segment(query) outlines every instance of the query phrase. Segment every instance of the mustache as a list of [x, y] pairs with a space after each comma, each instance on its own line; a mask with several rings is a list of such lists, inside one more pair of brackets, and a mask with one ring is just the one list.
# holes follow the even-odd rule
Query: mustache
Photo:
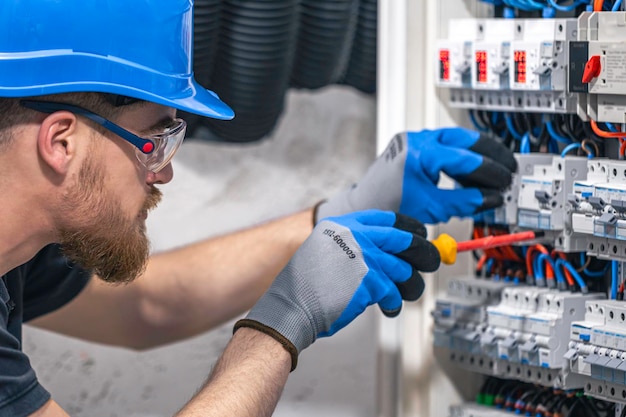
[[150, 187], [150, 192], [143, 206], [143, 210], [150, 211], [158, 206], [162, 199], [163, 193], [157, 188], [153, 184]]

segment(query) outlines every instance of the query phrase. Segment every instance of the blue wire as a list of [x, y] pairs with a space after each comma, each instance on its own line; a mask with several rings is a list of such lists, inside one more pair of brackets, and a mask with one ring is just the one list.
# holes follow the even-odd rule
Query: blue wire
[[583, 272], [586, 275], [593, 278], [598, 278], [603, 277], [608, 269], [609, 265], [608, 262], [603, 269], [599, 271], [591, 271], [587, 269], [584, 269]]
[[555, 140], [551, 139], [548, 142], [548, 149], [549, 153], [558, 154], [559, 152], [558, 145]]
[[578, 6], [584, 4], [588, 4], [588, 2], [586, 1], [574, 1], [572, 4], [568, 5], [558, 5], [556, 1], [554, 0], [547, 0], [550, 5], [550, 6], [560, 11], [562, 11], [567, 12], [572, 11]]
[[489, 258], [487, 261], [486, 268], [486, 272], [487, 274], [491, 273], [492, 267], [493, 269], [494, 260], [493, 258]]
[[566, 279], [562, 270], [562, 265], [563, 264], [559, 263], [560, 258], [556, 260], [555, 265], [555, 275], [558, 283], [565, 283]]
[[[608, 269], [610, 263], [606, 263], [603, 269], [599, 271], [591, 271], [586, 268], [583, 271], [584, 274], [590, 277], [597, 278], [603, 277]], [[585, 265], [586, 261], [586, 253], [584, 252], [580, 252], [580, 263], [581, 265]]]
[[622, 3], [622, 0], [616, 0], [612, 7], [611, 11], [616, 12], [614, 11], [619, 11]]
[[525, 133], [521, 140], [520, 153], [525, 154], [530, 153], [531, 149], [530, 144], [530, 137], [529, 133]]
[[531, 0], [505, 0], [505, 3], [510, 3], [511, 6], [521, 10], [528, 11], [534, 11], [543, 9], [544, 5], [539, 3], [537, 3]]
[[541, 279], [542, 280], [544, 279], [543, 270], [539, 261], [539, 256], [535, 256], [535, 257], [532, 263], [533, 272], [533, 276], [537, 279]]
[[[539, 268], [541, 271], [541, 266], [544, 262], [548, 264], [552, 267], [553, 271], [556, 271], [556, 267], [554, 262], [548, 254], [542, 254], [537, 257], [538, 261]], [[557, 282], [558, 280], [558, 274], [554, 274], [557, 276]], [[561, 276], [562, 281], [559, 282], [564, 282], [564, 280]]]
[[588, 288], [586, 284], [580, 275], [573, 266], [572, 264], [562, 259], [558, 259], [556, 262], [557, 268], [561, 266], [567, 269], [580, 287], [582, 292], [586, 293], [588, 292]]
[[552, 121], [547, 121], [546, 125], [548, 132], [553, 139], [559, 142], [567, 145], [572, 143], [572, 140], [569, 139], [560, 135], [556, 132], [552, 123]]
[[522, 134], [518, 133], [513, 124], [511, 115], [507, 113], [505, 116], [505, 120], [507, 128], [511, 133], [515, 140], [522, 141]]
[[494, 126], [497, 125], [498, 121], [500, 117], [500, 113], [498, 112], [493, 112], [491, 116], [491, 119], [492, 123]]
[[488, 132], [488, 128], [479, 124], [474, 114], [474, 111], [472, 110], [469, 111], [469, 116], [470, 120], [476, 129], [481, 132]]
[[615, 300], [617, 299], [618, 281], [618, 261], [612, 261], [611, 264], [612, 269], [611, 274], [611, 299]]
[[577, 149], [583, 147], [578, 143], [571, 143], [564, 148], [561, 153], [561, 157], [565, 157], [567, 153], [574, 149]]
[[[503, 8], [503, 18], [506, 19], [513, 19], [516, 17], [515, 10], [511, 7], [507, 5], [507, 6]], [[505, 2], [504, 0], [504, 4], [507, 4], [506, 0]]]
[[609, 122], [605, 122], [606, 127], [611, 131], [613, 132], [617, 132], [618, 130], [613, 124]]
[[556, 15], [556, 9], [552, 7], [545, 7], [542, 11], [542, 15], [541, 17], [545, 19], [550, 19], [555, 17]]

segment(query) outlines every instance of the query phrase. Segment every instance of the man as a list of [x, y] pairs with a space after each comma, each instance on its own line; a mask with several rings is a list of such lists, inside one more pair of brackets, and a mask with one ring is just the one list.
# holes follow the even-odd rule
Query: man
[[[500, 205], [500, 189], [508, 185], [516, 164], [509, 151], [497, 143], [461, 128], [398, 134], [357, 185], [311, 209], [256, 227], [151, 257], [146, 266], [148, 243], [145, 234], [145, 217], [161, 198], [157, 186], [172, 180], [171, 159], [184, 138], [185, 122], [176, 118], [176, 109], [227, 120], [233, 112], [210, 92], [195, 83], [191, 69], [191, 4], [189, 0], [78, 2], [51, 0], [23, 0], [0, 6], [0, 182], [3, 241], [0, 250], [0, 416], [67, 416], [38, 382], [21, 347], [21, 323], [27, 320], [40, 327], [89, 340], [142, 350], [195, 335], [250, 310], [246, 318], [237, 322], [232, 338], [206, 384], [177, 416], [214, 415], [258, 416], [271, 415], [290, 371], [295, 370], [299, 353], [319, 338], [334, 334], [374, 303], [389, 317], [399, 314], [404, 300], [417, 300], [424, 289], [420, 271], [432, 272], [440, 265], [437, 250], [428, 242], [422, 222], [435, 223]], [[454, 190], [437, 189], [440, 172], [445, 172], [465, 187]]]

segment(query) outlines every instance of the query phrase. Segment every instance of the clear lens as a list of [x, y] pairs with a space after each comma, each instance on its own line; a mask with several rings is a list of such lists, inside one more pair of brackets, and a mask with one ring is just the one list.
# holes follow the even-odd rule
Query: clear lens
[[160, 134], [148, 137], [155, 143], [155, 150], [149, 154], [144, 154], [138, 148], [136, 151], [137, 158], [146, 168], [155, 173], [163, 169], [171, 160], [183, 141], [186, 131], [186, 122], [181, 119], [175, 119], [175, 126]]

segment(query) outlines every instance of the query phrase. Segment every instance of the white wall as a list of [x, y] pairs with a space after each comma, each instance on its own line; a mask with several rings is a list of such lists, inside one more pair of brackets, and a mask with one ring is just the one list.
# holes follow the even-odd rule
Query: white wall
[[[492, 11], [488, 5], [477, 0], [395, 0], [380, 3], [379, 15], [378, 94], [377, 106], [379, 150], [384, 147], [391, 132], [457, 125], [468, 125], [466, 112], [453, 110], [446, 106], [446, 93], [435, 86], [436, 63], [436, 41], [447, 34], [449, 19], [456, 18], [487, 16]], [[400, 361], [389, 361], [385, 374], [396, 376], [395, 389], [388, 389], [389, 385], [381, 384], [379, 394], [383, 399], [381, 417], [444, 417], [448, 415], [448, 405], [466, 399], [476, 388], [480, 376], [459, 371], [434, 356], [432, 346], [432, 311], [437, 297], [444, 293], [450, 278], [471, 272], [471, 258], [463, 255], [452, 268], [444, 266], [438, 271], [425, 277], [427, 285], [421, 300], [405, 309], [399, 322], [385, 322], [380, 333], [381, 344], [390, 356], [401, 357]], [[436, 236], [444, 231], [458, 238], [469, 238], [470, 222], [454, 220], [448, 224], [429, 227], [429, 235]], [[451, 182], [443, 180], [441, 186], [451, 186]]]
[[[174, 161], [175, 177], [173, 182], [163, 188], [165, 196], [162, 205], [151, 214], [148, 223], [154, 250], [162, 250], [246, 226], [306, 207], [356, 181], [363, 173], [375, 154], [375, 100], [348, 88], [334, 87], [316, 92], [289, 92], [286, 112], [276, 131], [264, 141], [250, 145], [216, 144], [191, 139], [186, 141]], [[191, 340], [143, 353], [85, 343], [28, 327], [24, 331], [24, 349], [29, 355], [40, 380], [58, 402], [73, 416], [105, 417], [124, 416], [170, 416], [189, 399], [206, 378], [212, 365], [229, 338], [232, 326], [228, 325]], [[291, 376], [275, 416], [374, 416], [376, 412], [376, 310], [372, 309], [332, 338], [319, 340], [302, 354], [298, 369]]]

